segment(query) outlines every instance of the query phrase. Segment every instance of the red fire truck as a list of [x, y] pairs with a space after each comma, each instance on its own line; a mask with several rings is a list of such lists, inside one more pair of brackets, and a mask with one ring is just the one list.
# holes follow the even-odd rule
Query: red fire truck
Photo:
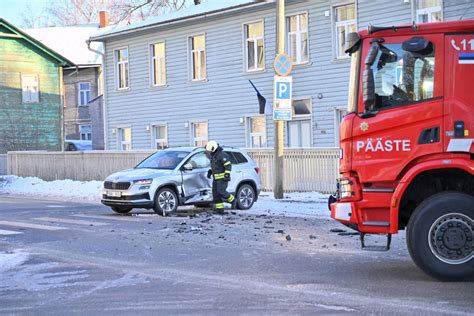
[[362, 248], [372, 249], [365, 238], [365, 234], [385, 234], [387, 238], [386, 250], [390, 249], [391, 235], [405, 228], [408, 249], [413, 261], [427, 274], [442, 280], [462, 280], [474, 276], [474, 223], [474, 20], [387, 27], [369, 26], [368, 30], [347, 35], [347, 51], [352, 57], [348, 109], [349, 114], [343, 118], [340, 131], [341, 158], [337, 193], [329, 199], [332, 218], [360, 232]]

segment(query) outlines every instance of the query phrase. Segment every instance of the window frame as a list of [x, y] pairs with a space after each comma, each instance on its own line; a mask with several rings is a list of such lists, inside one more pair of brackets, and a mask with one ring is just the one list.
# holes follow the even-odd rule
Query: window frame
[[[358, 8], [357, 1], [351, 2], [349, 1], [344, 3], [339, 3], [331, 6], [331, 22], [332, 26], [331, 31], [332, 29], [333, 59], [336, 61], [350, 61], [350, 57], [349, 54], [345, 54], [341, 55], [339, 53], [339, 41], [338, 34], [337, 30], [339, 26], [344, 26], [347, 33], [347, 27], [353, 24], [357, 32], [358, 26], [358, 14], [357, 16]], [[352, 20], [337, 21], [337, 16], [336, 12], [337, 8], [346, 7], [346, 6], [354, 5], [355, 18]]]
[[[200, 147], [204, 146], [206, 144], [202, 145], [197, 145], [196, 142], [203, 142], [207, 143], [209, 140], [209, 124], [208, 120], [195, 120], [189, 122], [190, 132], [190, 142], [191, 146]], [[194, 128], [196, 124], [206, 124], [206, 135], [205, 139], [197, 139], [197, 138], [194, 131], [196, 129]]]
[[[117, 150], [122, 151], [133, 150], [132, 144], [133, 142], [133, 133], [132, 126], [130, 125], [122, 125], [116, 127], [117, 141]], [[126, 129], [130, 129], [130, 141], [128, 142], [122, 140], [123, 131]], [[123, 145], [129, 144], [129, 149], [123, 149]]]
[[[417, 23], [423, 23], [418, 20], [419, 15], [428, 13], [429, 19], [431, 19], [431, 15], [434, 11], [435, 12], [439, 11], [441, 15], [441, 22], [444, 21], [444, 1], [440, 0], [440, 2], [439, 6], [436, 6], [419, 9], [417, 8], [418, 4], [418, 0], [414, 0], [416, 1], [412, 1], [412, 20], [416, 22]], [[433, 21], [429, 21], [425, 23], [434, 23]]]
[[[92, 140], [92, 124], [80, 124], [78, 125], [79, 129], [79, 134], [80, 140]], [[81, 131], [81, 129], [85, 126], [89, 126], [91, 131], [86, 133]], [[90, 139], [86, 138], [88, 137], [84, 138], [82, 137], [84, 133], [87, 137], [87, 135], [90, 135]]]
[[[297, 11], [299, 12], [294, 12], [286, 15], [286, 22], [285, 20], [286, 28], [286, 51], [291, 58], [293, 65], [302, 65], [309, 64], [311, 59], [310, 54], [310, 34], [309, 30], [310, 26], [310, 17], [308, 11]], [[307, 52], [308, 57], [307, 61], [302, 61], [294, 60], [293, 56], [291, 56], [290, 37], [291, 34], [296, 34], [298, 40], [299, 35], [300, 41], [296, 43], [301, 43], [301, 33], [305, 33], [300, 30], [296, 32], [290, 32], [290, 28], [291, 26], [289, 21], [291, 17], [303, 15], [306, 14], [307, 18], [307, 27], [306, 31], [307, 35]], [[302, 55], [298, 56], [302, 58]], [[297, 26], [299, 27], [300, 22]], [[300, 48], [300, 49], [302, 53], [301, 46]], [[298, 45], [297, 50], [298, 52]], [[298, 20], [299, 22], [299, 17]]]
[[[151, 148], [154, 149], [164, 149], [169, 148], [168, 135], [168, 124], [164, 122], [157, 122], [150, 124], [151, 130]], [[165, 138], [158, 138], [156, 137], [155, 128], [158, 127], [164, 127], [165, 129]], [[160, 147], [157, 146], [160, 141], [164, 143], [165, 147], [160, 146]]]
[[[377, 112], [381, 112], [392, 109], [402, 107], [410, 106], [416, 104], [438, 100], [443, 98], [443, 85], [434, 83], [440, 81], [443, 75], [442, 75], [444, 64], [443, 58], [439, 57], [440, 53], [436, 53], [441, 49], [439, 47], [443, 47], [442, 42], [443, 36], [438, 34], [428, 34], [423, 36], [432, 43], [434, 47], [434, 55], [435, 65], [433, 75], [433, 83], [434, 87], [433, 92], [433, 96], [430, 98], [423, 98], [425, 99], [407, 101], [402, 103], [394, 104], [385, 107], [377, 108]], [[400, 45], [400, 49], [403, 42], [411, 38], [412, 37], [404, 35], [395, 39], [387, 38], [383, 45]], [[364, 68], [361, 68], [361, 77], [367, 65], [360, 65]], [[364, 106], [362, 102], [359, 106], [358, 113], [362, 113], [364, 110], [361, 111], [360, 108]], [[374, 81], [376, 77], [376, 73], [374, 73]], [[361, 90], [359, 90], [359, 93], [362, 93]], [[358, 88], [362, 89], [362, 87]]]
[[305, 147], [290, 147], [290, 140], [289, 125], [291, 122], [306, 121], [304, 120], [309, 121], [310, 125], [310, 147], [314, 147], [313, 142], [314, 137], [313, 134], [313, 101], [311, 96], [302, 96], [304, 97], [293, 98], [292, 101], [292, 112], [293, 110], [293, 102], [303, 101], [308, 100], [311, 114], [303, 114], [297, 115], [293, 113], [292, 114], [292, 119], [291, 121], [287, 121], [285, 125], [286, 133], [286, 143], [287, 147], [292, 148], [307, 148]]
[[[129, 46], [123, 46], [125, 47], [121, 47], [114, 49], [114, 64], [115, 82], [115, 86], [116, 90], [121, 91], [131, 90], [130, 89], [130, 53]], [[120, 79], [119, 75], [120, 71], [120, 64], [126, 64], [127, 72], [128, 72], [127, 85], [124, 87], [120, 87]], [[118, 52], [125, 49], [127, 50], [127, 58], [126, 62], [120, 62], [118, 56]]]
[[347, 106], [335, 106], [334, 108], [333, 106], [334, 116], [334, 135], [335, 147], [339, 147], [340, 145], [340, 129], [341, 121], [339, 121], [339, 115], [344, 112], [346, 112], [347, 113], [341, 117], [343, 117], [349, 114], [348, 111]]
[[[39, 74], [20, 74], [21, 86], [21, 99], [23, 104], [39, 104], [40, 102], [40, 78]], [[35, 99], [31, 98], [31, 91], [29, 90], [25, 91], [24, 88], [25, 80], [27, 77], [32, 78], [36, 78], [37, 86], [36, 98]], [[25, 92], [27, 92], [29, 96], [28, 100], [24, 98], [24, 96]]]
[[[245, 116], [245, 127], [246, 143], [246, 147], [249, 148], [268, 148], [267, 127], [267, 122], [266, 115], [262, 114], [258, 114], [260, 115], [251, 115]], [[264, 122], [264, 132], [262, 133], [252, 133], [251, 129], [252, 125], [252, 119], [254, 119], [255, 118], [263, 118]], [[263, 136], [265, 139], [265, 146], [255, 147], [252, 146], [252, 137], [255, 137], [253, 136], [258, 136], [262, 137]], [[259, 135], [259, 134], [263, 134], [263, 135]]]
[[[188, 52], [188, 71], [189, 81], [192, 82], [202, 82], [207, 81], [208, 74], [207, 73], [207, 66], [206, 33], [202, 32], [203, 33], [199, 33], [191, 35], [190, 34], [187, 38]], [[194, 78], [194, 61], [193, 54], [195, 50], [191, 47], [193, 47], [192, 43], [193, 39], [194, 38], [199, 36], [203, 36], [204, 38], [204, 49], [202, 50], [198, 50], [198, 55], [202, 56], [201, 52], [204, 51], [204, 54], [205, 74], [204, 78]], [[199, 74], [201, 74], [201, 65], [199, 62]]]
[[[265, 20], [263, 17], [262, 19], [254, 20], [242, 23], [242, 35], [243, 51], [244, 67], [244, 71], [248, 73], [252, 73], [265, 71], [266, 67], [265, 48]], [[249, 69], [248, 56], [248, 44], [249, 38], [247, 38], [247, 29], [248, 25], [257, 23], [262, 23], [262, 27], [263, 33], [261, 39], [262, 39], [263, 43], [263, 67], [259, 68], [257, 67], [254, 69]], [[258, 56], [258, 48], [256, 45], [254, 51], [256, 51]], [[254, 61], [256, 61], [258, 67], [258, 58]], [[257, 40], [261, 38], [259, 38], [251, 38]]]
[[[91, 88], [92, 86], [90, 82], [79, 82], [77, 83], [78, 91], [78, 106], [88, 106], [89, 101], [92, 100], [92, 90]], [[89, 98], [85, 104], [81, 104], [81, 100], [82, 100], [81, 96], [81, 92], [83, 92], [84, 91], [88, 91], [89, 93]], [[89, 89], [87, 90], [82, 90], [81, 88], [81, 84], [87, 84], [89, 85]]]
[[[153, 87], [166, 87], [167, 85], [167, 69], [166, 58], [167, 60], [166, 53], [166, 41], [164, 40], [160, 40], [148, 43], [149, 48], [148, 52], [149, 54], [149, 60], [150, 86]], [[153, 54], [153, 46], [157, 44], [163, 44], [164, 46], [164, 53], [163, 57], [164, 67], [164, 79], [163, 83], [156, 84], [155, 81], [155, 65], [154, 61], [156, 58]], [[161, 69], [160, 67], [160, 71], [161, 73]]]

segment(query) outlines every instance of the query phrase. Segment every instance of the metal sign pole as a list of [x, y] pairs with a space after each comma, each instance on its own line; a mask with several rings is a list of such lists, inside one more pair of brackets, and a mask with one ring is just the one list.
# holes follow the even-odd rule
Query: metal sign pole
[[[274, 181], [273, 185], [274, 197], [276, 199], [283, 199], [283, 161], [284, 145], [283, 141], [284, 133], [284, 121], [280, 120], [275, 120], [274, 139]], [[285, 0], [277, 0], [277, 55], [285, 53], [285, 6]]]

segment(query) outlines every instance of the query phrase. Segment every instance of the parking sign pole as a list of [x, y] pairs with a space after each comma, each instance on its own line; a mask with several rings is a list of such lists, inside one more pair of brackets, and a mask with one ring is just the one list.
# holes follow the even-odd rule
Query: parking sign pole
[[[284, 146], [283, 142], [284, 132], [284, 121], [280, 120], [276, 120], [274, 124], [274, 171], [274, 181], [273, 185], [274, 197], [276, 199], [283, 199], [283, 160]], [[277, 55], [286, 53], [285, 52], [285, 0], [277, 0]]]

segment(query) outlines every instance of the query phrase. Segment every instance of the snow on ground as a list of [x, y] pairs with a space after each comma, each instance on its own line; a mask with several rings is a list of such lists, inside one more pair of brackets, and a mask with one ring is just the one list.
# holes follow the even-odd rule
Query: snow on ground
[[[41, 198], [52, 199], [62, 201], [100, 203], [101, 192], [103, 187], [101, 181], [80, 181], [66, 180], [46, 181], [33, 177], [2, 176], [0, 179], [0, 194], [5, 194], [19, 196], [26, 196], [36, 198]], [[285, 193], [284, 199], [280, 200], [273, 199], [273, 193], [269, 192], [262, 192], [254, 206], [245, 213], [254, 214], [265, 214], [300, 217], [308, 217], [329, 218], [329, 212], [327, 206], [327, 195], [316, 192], [294, 193]]]
[[81, 202], [99, 202], [102, 188], [102, 181], [81, 181], [65, 180], [47, 181], [34, 177], [27, 177], [25, 178], [13, 176], [4, 176], [0, 178], [0, 194], [21, 195], [32, 197], [47, 198], [51, 198], [57, 200]]
[[0, 274], [3, 273], [8, 270], [14, 269], [14, 268], [22, 265], [29, 257], [29, 255], [21, 250], [20, 251], [19, 249], [12, 252], [8, 252], [2, 251], [0, 253]]

